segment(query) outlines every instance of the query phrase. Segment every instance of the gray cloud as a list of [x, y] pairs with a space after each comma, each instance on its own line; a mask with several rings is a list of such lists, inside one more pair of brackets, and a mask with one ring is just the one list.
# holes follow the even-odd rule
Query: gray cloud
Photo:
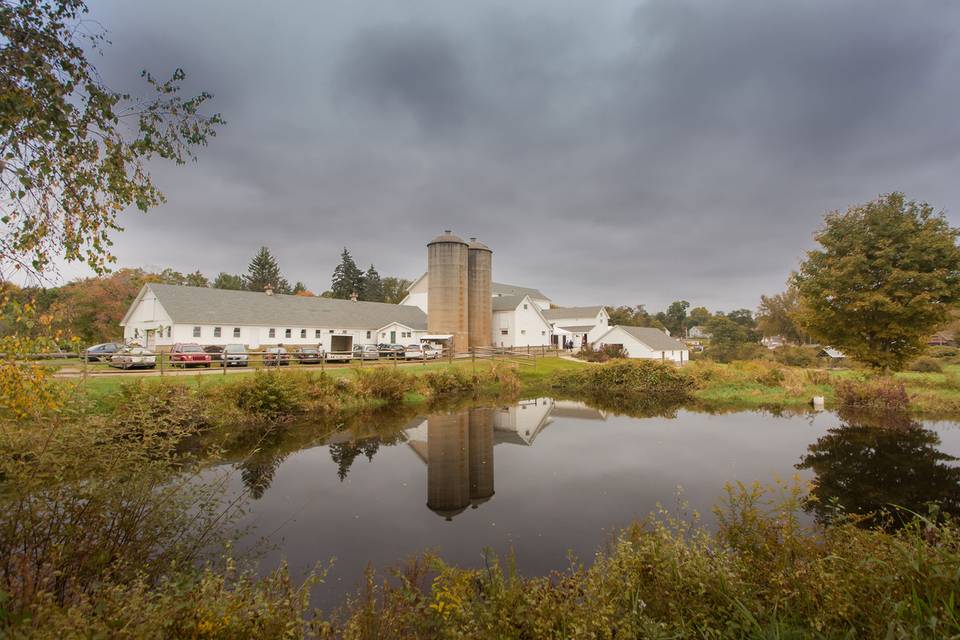
[[280, 9], [259, 3], [212, 2], [133, 6], [118, 0], [94, 6], [94, 16], [110, 28], [114, 44], [101, 64], [112, 85], [129, 86], [140, 68], [189, 70], [191, 87], [210, 89], [229, 124], [194, 165], [153, 170], [170, 202], [147, 216], [129, 215], [117, 245], [121, 263], [163, 265], [183, 269], [242, 271], [259, 244], [271, 245], [289, 276], [322, 291], [344, 244], [365, 264], [375, 262], [382, 273], [416, 276], [425, 268], [424, 242], [444, 227], [484, 238], [495, 250], [495, 278], [541, 288], [562, 303], [637, 304], [657, 309], [680, 297], [715, 308], [754, 307], [761, 293], [777, 292], [807, 247], [824, 213], [898, 189], [943, 208], [957, 225], [960, 129], [955, 116], [960, 98], [955, 69], [960, 68], [960, 6], [949, 0], [929, 0], [909, 5], [891, 0], [858, 0], [773, 3], [757, 0], [653, 0], [596, 4], [559, 0], [462, 4], [428, 0], [391, 4], [342, 1], [286, 4]]

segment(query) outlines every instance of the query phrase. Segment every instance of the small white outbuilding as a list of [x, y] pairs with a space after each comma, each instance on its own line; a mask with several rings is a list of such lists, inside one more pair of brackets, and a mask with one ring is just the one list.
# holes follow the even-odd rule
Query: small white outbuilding
[[676, 362], [681, 364], [689, 360], [689, 350], [685, 344], [669, 336], [663, 331], [650, 327], [614, 326], [592, 343], [595, 348], [610, 345], [618, 345], [623, 347], [629, 358], [637, 358]]

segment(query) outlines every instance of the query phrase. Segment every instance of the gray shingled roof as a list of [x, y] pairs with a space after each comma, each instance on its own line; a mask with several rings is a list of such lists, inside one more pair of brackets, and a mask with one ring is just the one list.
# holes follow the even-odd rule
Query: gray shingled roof
[[493, 311], [511, 311], [517, 308], [517, 307], [527, 295], [506, 295], [504, 296], [492, 297], [492, 305]]
[[543, 313], [547, 320], [554, 320], [589, 317], [595, 317], [604, 308], [601, 306], [587, 306], [585, 307], [561, 307], [548, 309], [544, 309]]
[[[615, 329], [621, 329], [646, 345], [655, 351], [663, 351], [686, 350], [687, 346], [658, 329], [650, 327], [645, 327], [625, 326], [619, 325], [611, 328], [611, 332]], [[602, 343], [607, 334], [606, 334], [597, 341]]]
[[275, 294], [269, 297], [265, 293], [151, 283], [144, 285], [152, 290], [174, 323], [214, 324], [248, 326], [270, 326], [316, 328], [376, 329], [397, 321], [415, 330], [427, 330], [427, 316], [419, 307], [371, 302], [355, 302], [348, 300]]
[[496, 296], [518, 296], [529, 295], [533, 298], [551, 300], [537, 289], [524, 287], [502, 283], [491, 282], [491, 292]]

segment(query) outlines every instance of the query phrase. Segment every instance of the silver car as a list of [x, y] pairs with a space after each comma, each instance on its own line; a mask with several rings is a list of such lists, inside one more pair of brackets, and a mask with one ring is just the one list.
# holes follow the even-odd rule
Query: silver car
[[247, 366], [249, 357], [245, 346], [241, 344], [228, 344], [224, 346], [222, 354], [222, 361], [227, 366]]
[[359, 345], [354, 347], [353, 356], [354, 359], [370, 360], [379, 360], [380, 356], [379, 348], [375, 345], [370, 344], [361, 346]]
[[112, 355], [109, 362], [110, 366], [123, 369], [140, 368], [155, 368], [156, 364], [156, 354], [149, 350], [142, 347], [129, 347], [123, 349]]

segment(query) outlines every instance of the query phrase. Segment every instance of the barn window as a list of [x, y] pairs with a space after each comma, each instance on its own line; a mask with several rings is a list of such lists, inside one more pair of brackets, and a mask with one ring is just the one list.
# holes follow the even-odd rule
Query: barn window
[[546, 334], [545, 330], [542, 330], [541, 333], [542, 336], [545, 336]]
[[214, 330], [213, 334], [215, 338], [217, 338], [221, 337], [222, 330], [221, 327], [215, 327]]
[[508, 329], [501, 329], [501, 335], [508, 335]]
[[301, 329], [300, 332], [300, 337], [301, 339], [305, 339], [307, 336], [307, 330], [305, 329]]
[[194, 326], [193, 328], [193, 332], [192, 334], [194, 338], [200, 338], [201, 336], [201, 327], [199, 326]]
[[276, 336], [276, 329], [274, 328], [270, 328], [268, 332], [268, 337], [271, 338], [275, 338]]
[[241, 329], [239, 327], [235, 327], [234, 329], [233, 327], [233, 337], [236, 338], [240, 338], [241, 333]]
[[523, 309], [526, 310], [528, 309], [528, 304], [524, 303], [526, 304], [523, 304]]
[[371, 338], [372, 334], [372, 332], [371, 331], [367, 331], [366, 334], [366, 338], [369, 339]]
[[172, 326], [169, 326], [167, 327], [166, 328], [166, 337], [169, 338], [171, 337]]
[[320, 339], [322, 334], [322, 333], [320, 329], [316, 329], [315, 332], [315, 339]]
[[285, 338], [291, 338], [292, 336], [292, 330], [288, 328], [289, 329], [285, 329], [285, 333], [284, 334]]
[[522, 330], [520, 331], [521, 335], [526, 335], [526, 330]]

